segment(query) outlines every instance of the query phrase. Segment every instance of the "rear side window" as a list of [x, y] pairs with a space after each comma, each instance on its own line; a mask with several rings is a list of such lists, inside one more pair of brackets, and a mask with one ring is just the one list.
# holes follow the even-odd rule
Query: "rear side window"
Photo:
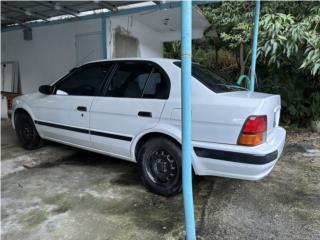
[[167, 84], [162, 73], [158, 70], [151, 64], [146, 63], [142, 62], [120, 62], [117, 69], [112, 78], [107, 88], [106, 96], [118, 97], [131, 98], [155, 98], [162, 99], [166, 97], [167, 89]]
[[[236, 85], [233, 85], [229, 83], [222, 77], [218, 74], [207, 69], [199, 64], [192, 63], [192, 76], [195, 78], [208, 88], [214, 92], [219, 93], [235, 91], [246, 91], [246, 89]], [[181, 61], [178, 61], [173, 63], [180, 68], [181, 68]]]
[[98, 95], [100, 89], [110, 69], [111, 65], [92, 65], [90, 66], [86, 66], [70, 73], [71, 74], [61, 81], [57, 83], [55, 89], [56, 89], [55, 93], [58, 95], [66, 95], [89, 96], [94, 96]]
[[165, 99], [168, 97], [168, 93], [169, 89], [168, 82], [164, 75], [156, 68], [155, 67], [149, 77], [148, 81], [145, 88], [143, 92], [143, 98], [148, 98]]

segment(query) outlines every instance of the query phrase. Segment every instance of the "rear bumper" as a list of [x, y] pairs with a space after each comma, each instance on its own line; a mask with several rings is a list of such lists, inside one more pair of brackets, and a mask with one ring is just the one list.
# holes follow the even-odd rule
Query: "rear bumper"
[[280, 127], [276, 127], [268, 137], [266, 143], [253, 147], [248, 147], [236, 145], [232, 145], [200, 142], [193, 142], [194, 148], [193, 167], [197, 175], [207, 175], [227, 177], [248, 180], [258, 180], [264, 177], [270, 173], [282, 153], [284, 147], [286, 134], [285, 130]]

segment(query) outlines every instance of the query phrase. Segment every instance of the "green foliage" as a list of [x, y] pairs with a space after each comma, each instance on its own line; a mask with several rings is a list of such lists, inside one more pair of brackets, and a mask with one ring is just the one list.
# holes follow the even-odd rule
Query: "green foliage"
[[293, 16], [289, 14], [288, 15], [281, 13], [274, 14], [267, 14], [263, 16], [260, 25], [264, 31], [261, 31], [258, 51], [258, 55], [262, 60], [267, 61], [268, 65], [276, 64], [278, 68], [285, 62], [284, 58], [289, 58], [293, 54], [298, 52], [298, 45], [302, 40], [302, 34], [304, 30], [295, 24], [295, 20]]
[[[292, 64], [301, 71], [306, 70], [312, 74], [320, 76], [320, 2], [287, 2], [262, 2], [260, 21], [258, 51], [259, 60], [264, 64], [273, 65], [279, 68], [284, 64]], [[255, 2], [224, 2], [218, 4], [216, 3], [207, 5], [201, 8], [203, 12], [211, 24], [211, 28], [216, 30], [224, 47], [230, 50], [239, 49], [241, 44], [245, 44], [249, 50], [252, 39], [253, 17]], [[249, 64], [246, 60], [251, 51], [247, 50], [245, 54], [245, 64]]]
[[181, 42], [179, 41], [173, 41], [175, 42], [165, 43], [164, 46], [164, 57], [169, 58], [176, 59], [180, 59], [181, 46]]
[[311, 103], [310, 108], [312, 116], [312, 120], [319, 121], [320, 121], [320, 93], [318, 92], [314, 92], [311, 97]]
[[[192, 54], [193, 62], [196, 62], [206, 67], [206, 68], [217, 72], [225, 78], [230, 80], [230, 82], [234, 80], [238, 75], [238, 69], [236, 61], [232, 53], [224, 49], [218, 49], [220, 50], [214, 48], [212, 42], [209, 42], [206, 38], [199, 40], [193, 40]], [[164, 57], [167, 58], [180, 59], [181, 44], [180, 41], [176, 41], [172, 42], [164, 43]]]
[[320, 21], [320, 8], [314, 7], [309, 11], [309, 15], [302, 18], [290, 14], [278, 13], [265, 14], [261, 19], [260, 24], [260, 37], [258, 55], [261, 61], [270, 65], [274, 64], [279, 68], [285, 64], [291, 64], [298, 68], [298, 69], [307, 70], [313, 75], [320, 75], [320, 35], [318, 29]]
[[308, 35], [307, 42], [308, 44], [306, 49], [305, 52], [306, 57], [305, 57], [301, 66], [299, 67], [302, 69], [306, 69], [310, 71], [312, 75], [319, 75], [320, 77], [320, 35], [315, 32], [310, 32], [306, 34]]
[[[281, 95], [282, 101], [282, 121], [288, 124], [294, 124], [303, 125], [307, 124], [309, 119], [319, 119], [319, 96], [320, 82], [320, 2], [265, 1], [261, 3], [261, 8], [258, 44], [258, 55], [256, 75], [256, 90]], [[207, 4], [200, 7], [211, 25], [202, 39], [193, 41], [193, 60], [221, 74], [230, 81], [235, 82], [239, 75], [244, 74], [249, 75], [252, 35], [254, 16], [255, 2], [244, 1], [240, 2], [225, 1]], [[165, 44], [165, 57], [180, 58], [180, 41]]]
[[221, 2], [223, 3], [218, 3], [207, 5], [202, 8], [203, 13], [207, 18], [211, 24], [213, 29], [217, 31], [221, 39], [229, 49], [234, 49], [238, 48], [241, 43], [250, 43], [253, 23], [253, 11], [255, 4], [254, 2]]
[[306, 125], [305, 119], [309, 119], [311, 114], [310, 111], [310, 99], [308, 96], [308, 92], [312, 91], [311, 86], [305, 85], [301, 80], [305, 76], [301, 74], [297, 74], [293, 75], [288, 68], [283, 68], [281, 73], [276, 71], [272, 72], [265, 70], [260, 69], [260, 74], [264, 76], [257, 87], [256, 91], [266, 92], [267, 93], [278, 94], [281, 96], [282, 110], [282, 123], [290, 124]]

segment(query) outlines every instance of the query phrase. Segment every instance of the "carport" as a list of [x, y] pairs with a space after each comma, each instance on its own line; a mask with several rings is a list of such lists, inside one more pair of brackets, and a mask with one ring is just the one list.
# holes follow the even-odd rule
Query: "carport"
[[[7, 66], [2, 65], [5, 85], [3, 91], [16, 92], [24, 94], [34, 92], [38, 90], [39, 85], [48, 84], [54, 82], [71, 69], [90, 61], [106, 58], [133, 57], [162, 57], [163, 51], [163, 43], [180, 39], [181, 26], [180, 21], [180, 11], [178, 2], [160, 3], [147, 2], [138, 3], [130, 1], [98, 2], [31, 2], [4, 2], [2, 4], [2, 63]], [[193, 11], [193, 39], [201, 38], [208, 25], [207, 21], [195, 5]], [[12, 75], [17, 77], [11, 79]], [[42, 19], [38, 19], [41, 14]], [[108, 10], [105, 5], [109, 6]]]
[[[191, 171], [191, 52], [191, 41], [193, 37], [200, 37], [207, 26], [205, 21], [198, 12], [194, 12], [195, 22], [192, 17], [192, 1], [182, 1], [181, 6], [181, 24], [179, 24], [179, 17], [175, 8], [179, 7], [181, 3], [176, 2], [169, 3], [155, 2], [151, 2], [151, 5], [136, 7], [121, 10], [118, 8], [130, 6], [136, 2], [104, 1], [99, 1], [87, 3], [81, 2], [51, 2], [42, 1], [29, 3], [19, 2], [14, 3], [6, 2], [2, 2], [2, 32], [13, 31], [19, 29], [23, 29], [23, 40], [32, 42], [33, 38], [32, 28], [56, 24], [63, 24], [74, 21], [87, 20], [97, 18], [101, 19], [100, 25], [101, 29], [100, 33], [77, 34], [75, 42], [76, 52], [76, 65], [80, 65], [91, 60], [95, 60], [100, 58], [140, 56], [138, 39], [132, 36], [129, 30], [129, 16], [126, 30], [121, 24], [121, 19], [119, 25], [115, 27], [112, 26], [113, 16], [127, 15], [131, 15], [131, 27], [134, 18], [151, 28], [165, 35], [162, 41], [169, 40], [177, 40], [179, 31], [181, 31], [182, 79], [182, 134], [183, 172], [183, 189], [185, 212], [186, 234], [187, 239], [195, 239], [195, 229], [193, 203]], [[19, 67], [19, 61], [14, 63], [10, 70], [12, 77], [6, 70], [7, 66], [10, 62], [3, 59], [12, 57], [13, 50], [8, 48], [13, 48], [16, 46], [11, 46], [11, 41], [17, 36], [9, 37], [4, 42], [2, 50], [6, 55], [2, 59], [2, 72], [7, 72], [8, 77], [3, 79], [2, 89], [7, 85], [10, 93], [14, 93], [14, 91], [21, 91], [21, 83], [19, 77], [12, 78], [13, 75], [20, 76]], [[260, 1], [257, 1], [253, 47], [250, 91], [254, 90], [254, 80], [259, 15], [260, 7]], [[144, 16], [151, 11], [152, 19]], [[91, 14], [87, 16], [82, 12], [91, 11]], [[192, 25], [197, 25], [197, 28], [192, 32]], [[95, 10], [100, 10], [99, 14], [92, 14]], [[31, 55], [26, 55], [27, 61], [30, 61]], [[35, 54], [39, 49], [34, 49], [31, 54]], [[56, 16], [60, 16], [58, 20], [54, 20]], [[32, 50], [28, 46], [24, 49]], [[145, 14], [134, 15], [141, 12]], [[5, 46], [7, 40], [9, 46]], [[144, 53], [152, 55], [156, 53]], [[50, 40], [46, 39], [50, 45]], [[31, 66], [27, 66], [29, 71]], [[112, 38], [111, 34], [116, 36]], [[22, 75], [26, 74], [22, 71]], [[180, 30], [179, 25], [182, 26]]]
[[[176, 15], [176, 8], [180, 6], [180, 3], [174, 2], [169, 3], [153, 2], [145, 6], [129, 7], [134, 2], [100, 1], [92, 3], [86, 8], [79, 3], [76, 6], [71, 3], [51, 2], [39, 2], [33, 7], [21, 4], [15, 6], [9, 2], [2, 3], [3, 26], [2, 31], [4, 32], [23, 31], [25, 41], [32, 41], [33, 37], [33, 28], [42, 27], [49, 25], [65, 24], [85, 20], [99, 19], [101, 28], [101, 35], [90, 34], [89, 41], [99, 46], [93, 51], [97, 54], [101, 53], [102, 56], [95, 55], [90, 59], [86, 53], [77, 53], [76, 59], [76, 65], [79, 65], [88, 60], [92, 60], [98, 57], [107, 58], [131, 55], [138, 56], [143, 55], [136, 47], [130, 48], [123, 52], [121, 46], [117, 49], [113, 40], [117, 38], [116, 42], [129, 42], [131, 46], [137, 46], [137, 38], [131, 36], [126, 29], [121, 28], [121, 24], [126, 25], [120, 20], [120, 26], [113, 27], [110, 18], [114, 17], [131, 15], [133, 19], [137, 19], [141, 22], [147, 21], [144, 14], [153, 13], [155, 21], [148, 22], [146, 25], [157, 30], [165, 35], [165, 30], [158, 26], [155, 22], [162, 20], [156, 17], [163, 17], [164, 14], [168, 14], [162, 23], [165, 27], [170, 26], [169, 32], [161, 41], [169, 41], [179, 39], [177, 34], [179, 30], [180, 23], [178, 18], [174, 19], [174, 23], [171, 27], [169, 23]], [[183, 131], [183, 190], [185, 213], [186, 239], [196, 239], [195, 232], [194, 213], [193, 206], [191, 180], [191, 83], [191, 42], [192, 38], [201, 37], [206, 24], [199, 14], [197, 22], [192, 20], [192, 13], [197, 16], [198, 12], [192, 12], [192, 2], [186, 1], [181, 4], [181, 12], [182, 68], [182, 103], [183, 115], [182, 119]], [[258, 26], [260, 3], [258, 0], [257, 2], [254, 33], [250, 88], [251, 92], [254, 91], [254, 80], [256, 51], [257, 47]], [[45, 11], [35, 10], [39, 6], [48, 8], [55, 11], [57, 15], [64, 13], [69, 16], [62, 19], [48, 21], [49, 16], [54, 18], [54, 14], [46, 14]], [[92, 10], [105, 9], [94, 15], [88, 15], [80, 16], [81, 9]], [[21, 20], [18, 16], [13, 16], [17, 13], [22, 13], [26, 18]], [[200, 26], [193, 32], [192, 31], [192, 25]], [[15, 83], [12, 79], [12, 86], [19, 86], [20, 82]], [[145, 53], [143, 54], [159, 54], [157, 53]], [[53, 199], [46, 199], [49, 203]], [[128, 17], [127, 28], [130, 20]], [[115, 34], [115, 36], [110, 36], [110, 33]], [[164, 11], [161, 14], [156, 11]], [[86, 50], [91, 53], [92, 49]], [[80, 34], [78, 38], [84, 36]], [[1, 50], [5, 52], [6, 48]], [[98, 45], [96, 40], [99, 39]], [[108, 29], [112, 29], [109, 33]]]
[[[191, 182], [191, 154], [190, 149], [191, 137], [190, 133], [191, 95], [190, 83], [191, 71], [191, 39], [201, 38], [205, 29], [208, 27], [208, 23], [195, 6], [192, 10], [192, 1], [183, 2], [179, 12], [180, 2], [173, 2], [165, 3], [158, 1], [143, 3], [128, 1], [64, 2], [41, 1], [35, 2], [2, 2], [2, 63], [3, 81], [2, 88], [9, 99], [12, 95], [37, 91], [36, 86], [54, 81], [61, 69], [70, 69], [70, 65], [74, 67], [90, 61], [102, 58], [135, 57], [157, 57], [162, 55], [161, 46], [163, 42], [182, 39], [182, 48], [183, 100], [183, 146], [185, 170], [184, 183], [187, 239], [195, 239], [195, 234]], [[74, 32], [76, 53], [73, 57], [69, 50], [70, 46], [63, 47], [71, 41], [66, 36], [63, 40], [53, 34], [67, 35], [73, 28], [79, 29]], [[90, 28], [96, 29], [97, 25], [101, 25], [97, 32], [90, 29], [90, 33], [83, 33], [83, 29]], [[52, 62], [43, 54], [50, 55]], [[144, 42], [146, 38], [146, 31], [148, 35], [148, 42]], [[154, 39], [150, 39], [153, 35], [157, 35]], [[68, 59], [60, 59], [66, 55]], [[99, 19], [99, 24], [93, 23]], [[73, 26], [68, 28], [68, 24], [73, 24]], [[58, 44], [56, 49], [54, 43]], [[23, 39], [20, 33], [23, 32]], [[58, 29], [54, 29], [56, 24]], [[76, 61], [72, 63], [74, 57]], [[61, 64], [57, 68], [56, 64]], [[43, 59], [47, 59], [44, 63]]]

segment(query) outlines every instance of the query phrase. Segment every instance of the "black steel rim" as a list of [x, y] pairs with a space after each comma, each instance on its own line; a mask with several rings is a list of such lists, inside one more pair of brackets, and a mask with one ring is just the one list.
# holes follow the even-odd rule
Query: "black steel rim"
[[163, 149], [162, 149], [155, 151], [150, 154], [146, 165], [146, 168], [148, 176], [151, 180], [153, 182], [159, 185], [166, 186], [170, 186], [178, 181], [179, 168], [178, 167], [176, 159], [167, 151]]
[[20, 131], [23, 142], [27, 143], [33, 140], [34, 136], [34, 132], [32, 126], [29, 122], [23, 122]]

